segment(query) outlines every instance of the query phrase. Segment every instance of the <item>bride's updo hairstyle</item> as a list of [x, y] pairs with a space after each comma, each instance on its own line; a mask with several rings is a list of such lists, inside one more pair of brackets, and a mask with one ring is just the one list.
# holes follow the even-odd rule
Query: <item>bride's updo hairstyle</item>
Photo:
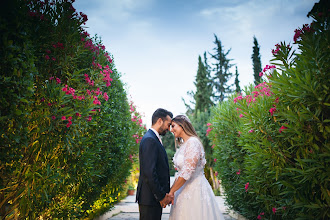
[[[178, 115], [172, 119], [172, 122], [174, 122], [179, 125], [188, 136], [194, 136], [198, 138], [199, 138], [196, 131], [195, 130], [190, 121], [188, 117], [184, 115]], [[183, 139], [181, 138], [176, 138], [175, 144], [180, 146], [183, 142]]]

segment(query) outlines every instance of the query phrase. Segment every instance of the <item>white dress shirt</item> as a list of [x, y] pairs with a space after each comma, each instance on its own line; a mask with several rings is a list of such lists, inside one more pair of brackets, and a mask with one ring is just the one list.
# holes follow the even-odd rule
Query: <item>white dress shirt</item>
[[159, 134], [155, 129], [151, 128], [149, 129], [152, 130], [156, 135], [161, 143], [162, 145], [162, 141]]

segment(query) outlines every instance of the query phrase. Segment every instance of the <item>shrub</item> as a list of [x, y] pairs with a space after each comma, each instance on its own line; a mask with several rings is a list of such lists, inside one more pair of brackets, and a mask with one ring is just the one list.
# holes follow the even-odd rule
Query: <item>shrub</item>
[[129, 155], [137, 152], [137, 144], [132, 134], [141, 132], [132, 121], [125, 90], [112, 58], [98, 37], [91, 38], [82, 26], [87, 20], [87, 15], [75, 11], [71, 1], [64, 0], [43, 2], [36, 0], [30, 1], [14, 0], [5, 2], [0, 19], [1, 36], [0, 67], [0, 102], [0, 158], [1, 162], [0, 175], [0, 214], [2, 218], [17, 216], [21, 218], [91, 218], [112, 207], [125, 189], [125, 180], [129, 176], [132, 165]]
[[296, 31], [295, 40], [298, 47], [298, 52], [293, 51], [285, 42], [278, 44], [273, 51], [274, 56], [273, 63], [277, 66], [266, 66], [262, 73], [266, 81], [254, 88], [250, 87], [245, 89], [246, 96], [239, 96], [224, 103], [213, 109], [211, 122], [213, 126], [210, 137], [216, 145], [215, 150], [216, 165], [226, 192], [227, 202], [234, 209], [249, 219], [255, 218], [262, 219], [325, 219], [330, 217], [329, 208], [330, 203], [328, 174], [329, 170], [329, 134], [330, 130], [329, 109], [329, 31], [328, 27], [329, 13], [326, 7], [320, 7], [321, 11], [315, 7], [309, 14], [315, 19], [311, 26], [306, 25]]

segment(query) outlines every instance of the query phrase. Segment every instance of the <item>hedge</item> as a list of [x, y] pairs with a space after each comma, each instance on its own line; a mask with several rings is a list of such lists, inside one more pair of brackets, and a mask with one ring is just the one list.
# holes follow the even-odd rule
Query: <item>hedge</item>
[[1, 219], [20, 218], [38, 219], [53, 218], [92, 218], [109, 209], [124, 194], [127, 187], [126, 180], [132, 168], [132, 155], [137, 154], [138, 144], [135, 135], [141, 135], [145, 129], [131, 120], [135, 112], [130, 110], [130, 106], [122, 81], [111, 56], [98, 37], [90, 37], [84, 26], [87, 20], [87, 15], [75, 11], [71, 1], [62, 0], [52, 1], [39, 1], [7, 0], [1, 8], [0, 23], [1, 38], [0, 45], [0, 155], [0, 212]]
[[314, 20], [311, 25], [305, 25], [295, 31], [294, 43], [297, 47], [297, 51], [292, 50], [292, 46], [283, 42], [276, 45], [273, 51], [274, 58], [271, 65], [267, 65], [261, 73], [264, 81], [255, 87], [251, 86], [245, 88], [245, 94], [235, 95], [228, 100], [212, 109], [209, 129], [211, 130], [209, 136], [215, 146], [214, 157], [216, 161], [215, 170], [217, 170], [226, 193], [226, 201], [231, 208], [249, 219], [326, 219], [330, 217], [330, 205], [329, 182], [330, 146], [329, 142], [330, 132], [329, 90], [330, 86], [329, 69], [329, 7], [321, 7], [317, 4], [309, 14]]

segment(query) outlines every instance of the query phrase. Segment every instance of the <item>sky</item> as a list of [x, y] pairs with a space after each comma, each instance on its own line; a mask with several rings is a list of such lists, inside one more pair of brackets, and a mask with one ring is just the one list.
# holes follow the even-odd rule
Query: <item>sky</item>
[[88, 20], [85, 27], [92, 37], [96, 34], [102, 39], [107, 51], [113, 55], [116, 68], [121, 74], [129, 100], [133, 101], [138, 111], [143, 117], [143, 123], [150, 129], [152, 113], [158, 108], [164, 108], [176, 115], [185, 113], [186, 109], [182, 98], [189, 102], [190, 98], [186, 92], [196, 90], [194, 83], [198, 66], [198, 55], [203, 56], [204, 52], [213, 53], [215, 34], [221, 42], [225, 51], [231, 50], [226, 58], [232, 59], [231, 63], [237, 66], [239, 75], [240, 86], [243, 87], [253, 83], [253, 68], [251, 59], [253, 44], [253, 36], [257, 38], [260, 49], [262, 68], [267, 65], [272, 57], [271, 50], [275, 48], [275, 44], [282, 42], [292, 43], [295, 29], [313, 21], [306, 16], [318, 0], [77, 0], [73, 5], [77, 11], [87, 14]]

